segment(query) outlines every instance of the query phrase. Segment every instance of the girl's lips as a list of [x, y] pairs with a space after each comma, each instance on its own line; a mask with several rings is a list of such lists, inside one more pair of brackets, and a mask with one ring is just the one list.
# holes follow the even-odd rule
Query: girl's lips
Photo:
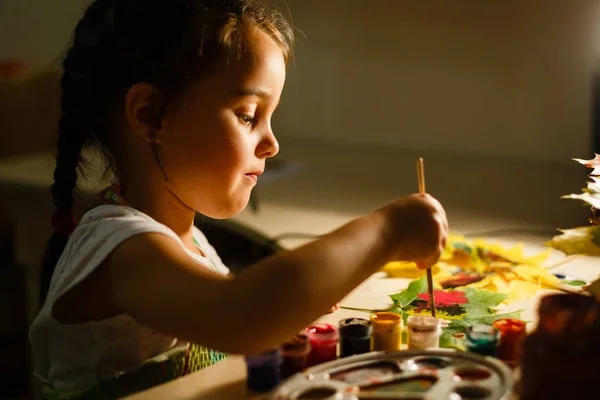
[[259, 173], [248, 173], [244, 176], [256, 183], [258, 179]]

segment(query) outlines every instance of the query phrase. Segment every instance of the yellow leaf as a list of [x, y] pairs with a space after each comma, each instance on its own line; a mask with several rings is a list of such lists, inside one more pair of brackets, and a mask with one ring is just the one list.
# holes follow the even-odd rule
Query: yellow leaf
[[533, 283], [519, 280], [515, 280], [510, 282], [510, 288], [507, 294], [508, 298], [504, 301], [507, 303], [518, 301], [522, 301], [527, 300], [532, 298], [540, 288], [540, 286]]
[[557, 250], [561, 251], [567, 255], [580, 254], [584, 254], [594, 256], [600, 255], [600, 247], [596, 243], [600, 235], [600, 226], [588, 226], [571, 229], [561, 230], [563, 234], [554, 237], [551, 241], [546, 243], [546, 245]]
[[546, 286], [547, 287], [556, 287], [556, 285], [560, 285], [561, 283], [560, 279], [553, 275], [545, 268], [535, 267], [522, 265], [520, 266], [516, 266], [513, 270], [514, 272], [521, 280]]
[[386, 272], [388, 276], [398, 278], [417, 279], [425, 275], [425, 271], [419, 270], [414, 262], [390, 262], [385, 264], [381, 271]]
[[[386, 273], [390, 277], [399, 278], [414, 279], [418, 279], [426, 275], [426, 271], [422, 270], [417, 267], [416, 263], [412, 262], [390, 262], [385, 264], [381, 270]], [[435, 275], [440, 273], [441, 269], [439, 264], [432, 266], [432, 274]], [[452, 275], [446, 272], [445, 276], [450, 276]]]
[[598, 279], [590, 284], [586, 289], [589, 293], [591, 293], [598, 299], [600, 299], [600, 279]]

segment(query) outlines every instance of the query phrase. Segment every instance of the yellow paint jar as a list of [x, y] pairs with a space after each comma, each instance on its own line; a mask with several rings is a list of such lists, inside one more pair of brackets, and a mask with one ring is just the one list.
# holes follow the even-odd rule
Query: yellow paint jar
[[395, 351], [400, 350], [402, 342], [402, 317], [397, 314], [389, 312], [379, 312], [371, 315], [372, 330], [371, 345], [371, 351]]

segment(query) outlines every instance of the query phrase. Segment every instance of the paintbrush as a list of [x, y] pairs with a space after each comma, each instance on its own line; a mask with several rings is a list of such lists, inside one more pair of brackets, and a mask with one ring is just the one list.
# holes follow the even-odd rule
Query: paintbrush
[[[432, 272], [430, 267], [426, 271], [429, 299], [431, 314], [434, 318], [436, 316], [434, 294]], [[424, 161], [422, 157], [417, 160], [418, 183], [419, 187], [419, 191], [422, 195], [426, 193], [425, 179], [424, 166]]]

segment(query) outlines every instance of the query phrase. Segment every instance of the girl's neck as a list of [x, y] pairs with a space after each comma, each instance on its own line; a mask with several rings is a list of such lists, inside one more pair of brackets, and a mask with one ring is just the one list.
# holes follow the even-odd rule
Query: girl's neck
[[173, 230], [182, 240], [189, 249], [194, 249], [192, 229], [194, 223], [195, 211], [184, 204], [162, 181], [157, 184], [151, 185], [141, 185], [128, 181], [121, 184], [121, 196], [130, 206], [137, 209]]

